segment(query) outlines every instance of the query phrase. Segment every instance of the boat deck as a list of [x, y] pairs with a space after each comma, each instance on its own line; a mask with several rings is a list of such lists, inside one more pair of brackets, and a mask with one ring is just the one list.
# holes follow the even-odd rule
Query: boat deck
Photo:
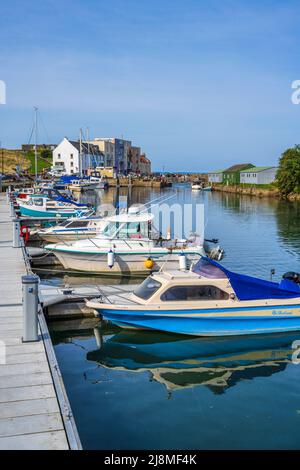
[[12, 226], [8, 205], [4, 194], [0, 194], [0, 348], [6, 348], [6, 358], [0, 361], [0, 449], [70, 449], [48, 361], [44, 343], [42, 339], [33, 343], [22, 343], [22, 291], [21, 276], [26, 273], [26, 269], [22, 249], [12, 247]]

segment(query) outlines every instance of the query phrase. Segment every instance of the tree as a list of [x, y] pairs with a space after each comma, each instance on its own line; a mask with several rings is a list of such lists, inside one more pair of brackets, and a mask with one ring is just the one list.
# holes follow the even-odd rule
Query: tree
[[287, 149], [281, 156], [279, 162], [279, 168], [277, 174], [277, 181], [278, 187], [282, 195], [286, 196], [292, 193], [296, 192], [300, 192], [300, 145], [295, 145], [295, 147]]

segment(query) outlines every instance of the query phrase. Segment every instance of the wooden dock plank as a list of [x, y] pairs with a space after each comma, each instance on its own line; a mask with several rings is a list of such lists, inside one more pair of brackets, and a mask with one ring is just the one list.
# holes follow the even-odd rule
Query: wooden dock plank
[[24, 435], [20, 436], [12, 436], [0, 438], [0, 449], [13, 450], [17, 448], [20, 450], [49, 450], [50, 447], [53, 450], [64, 450], [68, 449], [65, 433], [64, 431], [57, 431], [53, 432], [48, 432], [29, 434]]
[[4, 388], [5, 389], [9, 388], [14, 389], [14, 388], [31, 386], [35, 385], [39, 385], [52, 384], [52, 379], [51, 375], [49, 371], [46, 372], [29, 374], [16, 375], [6, 376], [0, 380], [0, 390]]
[[[4, 403], [0, 403], [0, 420], [6, 418], [12, 418], [22, 416], [30, 416], [38, 414], [46, 414], [55, 413], [59, 412], [59, 408], [56, 397], [55, 398], [37, 399], [27, 399], [27, 395], [25, 400]], [[29, 387], [28, 390], [32, 390]], [[28, 397], [31, 395], [29, 393]]]
[[23, 401], [26, 397], [26, 400], [35, 399], [55, 398], [55, 392], [54, 388], [51, 383], [46, 385], [40, 385], [22, 386], [15, 388], [6, 388], [0, 389], [0, 403], [6, 403], [10, 402]]
[[12, 247], [12, 226], [9, 209], [4, 195], [0, 195], [0, 335], [0, 341], [4, 342], [6, 347], [6, 364], [0, 364], [0, 449], [49, 449], [68, 449], [69, 446], [49, 366], [44, 344], [42, 340], [32, 343], [22, 343], [23, 326], [22, 321], [22, 285], [21, 278], [26, 272], [22, 249]]

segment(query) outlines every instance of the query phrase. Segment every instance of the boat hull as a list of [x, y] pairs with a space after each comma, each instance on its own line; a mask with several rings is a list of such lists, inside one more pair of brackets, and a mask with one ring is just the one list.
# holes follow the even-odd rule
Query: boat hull
[[[167, 269], [178, 269], [179, 262], [178, 259], [179, 251], [170, 255], [169, 252], [153, 253], [146, 252], [130, 254], [130, 253], [115, 254], [114, 263], [113, 267], [109, 268], [107, 260], [107, 252], [100, 254], [74, 253], [65, 251], [57, 251], [53, 250], [53, 253], [58, 259], [65, 269], [80, 272], [86, 272], [102, 274], [134, 274], [147, 275], [151, 272], [157, 271], [166, 263]], [[191, 253], [186, 255], [187, 259], [189, 263], [198, 261], [200, 256], [204, 253]], [[145, 263], [150, 255], [154, 263], [153, 267], [150, 269], [146, 268]]]
[[39, 238], [46, 242], [53, 243], [59, 243], [63, 241], [70, 241], [75, 242], [73, 241], [81, 240], [94, 237], [98, 234], [95, 230], [94, 232], [88, 231], [79, 231], [75, 232], [69, 233], [64, 232], [62, 233], [53, 233], [55, 232], [43, 233], [39, 232], [38, 234]]
[[78, 217], [79, 213], [83, 214], [83, 211], [76, 211], [72, 210], [68, 211], [62, 211], [50, 210], [44, 211], [33, 209], [29, 207], [22, 206], [18, 206], [20, 207], [20, 212], [22, 216], [39, 217], [39, 218], [46, 217], [44, 218], [51, 217], [59, 217], [57, 218], [64, 217], [62, 218]]
[[225, 336], [274, 333], [300, 331], [300, 303], [291, 305], [274, 305], [253, 307], [218, 309], [169, 310], [161, 311], [157, 309], [153, 310], [120, 309], [108, 308], [103, 303], [101, 308], [96, 308], [97, 312], [104, 318], [123, 328], [132, 328], [157, 330], [172, 333], [199, 336]]

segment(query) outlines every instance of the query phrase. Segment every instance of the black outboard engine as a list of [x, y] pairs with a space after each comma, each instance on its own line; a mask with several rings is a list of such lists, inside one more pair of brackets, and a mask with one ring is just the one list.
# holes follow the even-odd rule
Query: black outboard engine
[[285, 279], [291, 281], [297, 284], [300, 284], [300, 274], [295, 272], [287, 272], [282, 276], [284, 280]]

